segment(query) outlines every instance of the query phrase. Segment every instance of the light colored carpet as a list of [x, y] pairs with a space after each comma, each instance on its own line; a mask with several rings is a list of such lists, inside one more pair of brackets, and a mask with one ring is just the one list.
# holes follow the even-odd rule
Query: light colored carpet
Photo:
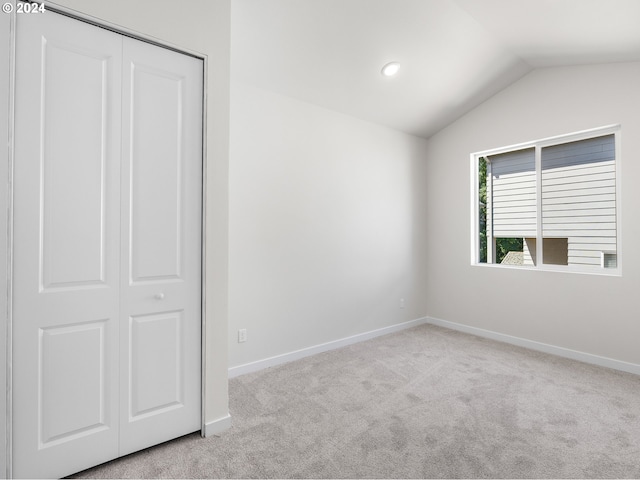
[[640, 377], [544, 354], [425, 324], [418, 327], [230, 380], [230, 407], [234, 427], [218, 437], [203, 439], [193, 434], [86, 471], [75, 478], [203, 478], [629, 478], [640, 478]]

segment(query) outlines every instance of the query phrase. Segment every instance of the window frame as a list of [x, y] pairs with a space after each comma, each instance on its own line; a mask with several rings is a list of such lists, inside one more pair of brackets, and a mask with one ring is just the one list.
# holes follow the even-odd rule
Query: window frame
[[[471, 184], [471, 219], [471, 265], [489, 268], [497, 267], [511, 269], [549, 271], [594, 274], [599, 275], [622, 276], [622, 245], [621, 170], [622, 159], [621, 148], [621, 125], [615, 124], [531, 141], [502, 147], [475, 152], [470, 154]], [[541, 153], [543, 148], [558, 145], [599, 137], [613, 134], [614, 138], [615, 157], [614, 161], [615, 167], [616, 247], [616, 268], [604, 268], [600, 266], [576, 265], [556, 265], [543, 263], [542, 210], [542, 167]], [[508, 265], [480, 262], [480, 213], [479, 190], [479, 159], [483, 157], [517, 151], [527, 149], [535, 149], [536, 203], [536, 221], [537, 225], [536, 238], [536, 265]]]

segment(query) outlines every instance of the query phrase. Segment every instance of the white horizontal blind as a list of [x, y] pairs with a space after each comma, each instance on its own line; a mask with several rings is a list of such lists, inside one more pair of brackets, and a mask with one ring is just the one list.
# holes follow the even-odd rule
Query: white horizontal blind
[[491, 175], [487, 175], [487, 197], [491, 207], [487, 209], [487, 227], [493, 234], [494, 238], [520, 238], [536, 236], [536, 192], [535, 149], [529, 149], [499, 154], [488, 157]]
[[568, 238], [568, 265], [601, 265], [603, 251], [616, 254], [616, 196], [615, 147], [614, 134], [542, 148], [542, 213], [543, 237]]

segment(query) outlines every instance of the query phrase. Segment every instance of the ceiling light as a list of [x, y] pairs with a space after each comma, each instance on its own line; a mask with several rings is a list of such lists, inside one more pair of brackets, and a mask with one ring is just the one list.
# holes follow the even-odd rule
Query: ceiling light
[[387, 76], [394, 76], [399, 71], [400, 65], [398, 62], [391, 62], [384, 65], [384, 66], [381, 71], [382, 75]]

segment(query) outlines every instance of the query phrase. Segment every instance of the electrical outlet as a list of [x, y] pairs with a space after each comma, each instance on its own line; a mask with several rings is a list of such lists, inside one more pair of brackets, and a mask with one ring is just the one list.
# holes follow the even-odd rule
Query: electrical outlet
[[402, 298], [400, 300], [400, 308], [404, 308], [405, 306], [405, 300], [406, 299]]
[[242, 343], [247, 341], [247, 330], [245, 329], [239, 329], [238, 332], [238, 343]]

